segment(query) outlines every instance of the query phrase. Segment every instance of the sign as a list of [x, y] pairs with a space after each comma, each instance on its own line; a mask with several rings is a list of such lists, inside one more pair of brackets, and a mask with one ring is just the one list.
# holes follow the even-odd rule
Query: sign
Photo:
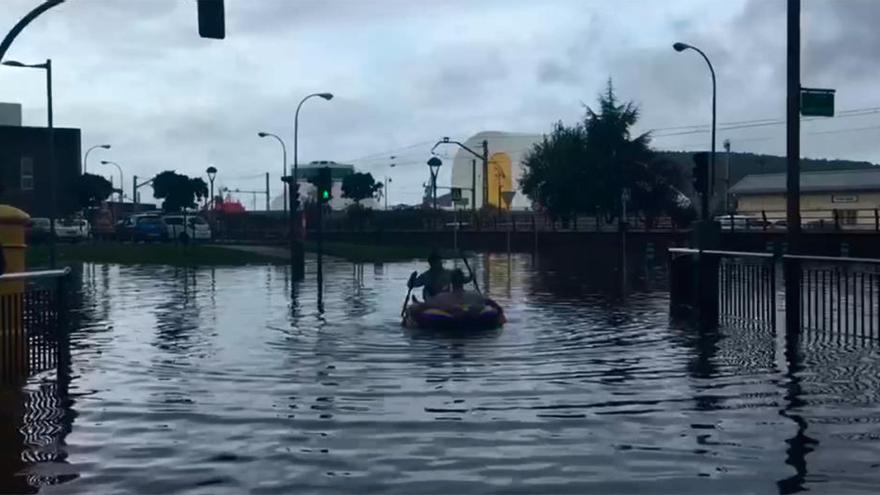
[[456, 199], [452, 199], [452, 203], [456, 205], [465, 207], [469, 205], [469, 198], [458, 198]]
[[835, 89], [801, 88], [801, 100], [800, 104], [802, 116], [817, 116], [834, 117], [834, 105]]
[[451, 198], [453, 202], [454, 202], [461, 199], [462, 197], [462, 189], [453, 187], [452, 189], [451, 187]]
[[503, 191], [501, 194], [502, 198], [509, 209], [512, 203], [512, 201], [516, 193], [516, 191]]
[[850, 194], [846, 195], [842, 195], [832, 194], [832, 203], [857, 203], [859, 198], [858, 195]]

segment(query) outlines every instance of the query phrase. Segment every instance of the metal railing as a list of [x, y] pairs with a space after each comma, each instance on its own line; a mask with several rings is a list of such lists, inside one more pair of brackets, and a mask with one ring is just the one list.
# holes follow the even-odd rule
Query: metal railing
[[707, 320], [704, 314], [700, 321], [731, 325], [745, 326], [776, 327], [776, 289], [777, 285], [776, 268], [777, 259], [773, 254], [765, 253], [711, 250], [701, 250], [689, 248], [669, 248], [670, 255], [688, 262], [689, 266], [672, 266], [670, 275], [680, 278], [689, 272], [693, 281], [685, 289], [682, 295], [672, 295], [673, 300], [682, 297], [691, 301], [691, 305], [699, 311], [712, 313]]
[[[880, 232], [880, 209], [872, 208], [842, 208], [829, 209], [806, 209], [800, 211], [802, 230], [807, 231], [853, 231]], [[723, 230], [760, 232], [765, 231], [785, 231], [787, 227], [786, 210], [741, 210], [734, 214], [722, 215], [716, 218], [721, 224]]]
[[801, 285], [800, 290], [802, 327], [806, 330], [832, 333], [838, 337], [862, 339], [880, 339], [880, 259], [786, 255], [786, 259], [797, 260], [801, 268]]
[[65, 281], [70, 272], [69, 267], [61, 270], [54, 270], [14, 273], [0, 275], [0, 381], [16, 381], [31, 375], [55, 368], [62, 364], [67, 344]]

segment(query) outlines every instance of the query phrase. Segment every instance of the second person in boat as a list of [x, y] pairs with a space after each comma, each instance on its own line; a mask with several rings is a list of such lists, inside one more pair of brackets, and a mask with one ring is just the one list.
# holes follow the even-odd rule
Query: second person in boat
[[[423, 287], [423, 301], [427, 302], [430, 299], [443, 292], [449, 291], [452, 278], [453, 271], [445, 268], [443, 264], [443, 260], [438, 252], [434, 251], [428, 256], [429, 269], [416, 277], [411, 277], [408, 283], [408, 288]], [[462, 285], [472, 280], [471, 276], [467, 276], [462, 280], [458, 280]]]

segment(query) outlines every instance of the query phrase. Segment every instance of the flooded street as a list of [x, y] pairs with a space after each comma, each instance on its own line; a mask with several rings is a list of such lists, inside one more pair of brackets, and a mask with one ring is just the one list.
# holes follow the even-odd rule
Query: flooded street
[[822, 340], [805, 340], [803, 368], [789, 373], [776, 335], [768, 329], [730, 329], [702, 335], [668, 323], [668, 292], [651, 281], [637, 283], [626, 299], [605, 297], [601, 277], [570, 273], [553, 261], [522, 255], [487, 255], [472, 261], [481, 285], [507, 310], [509, 322], [502, 330], [463, 336], [404, 330], [398, 323], [406, 279], [422, 262], [356, 265], [336, 260], [325, 264], [325, 313], [318, 314], [312, 263], [304, 283], [291, 292], [286, 267], [262, 266], [189, 270], [155, 266], [83, 265], [76, 273], [70, 377], [56, 382], [54, 373], [37, 376], [22, 390], [4, 388], [0, 440], [0, 492], [85, 493], [637, 493], [791, 493], [805, 488], [820, 493], [871, 493], [879, 480], [878, 354], [866, 343], [857, 347]]

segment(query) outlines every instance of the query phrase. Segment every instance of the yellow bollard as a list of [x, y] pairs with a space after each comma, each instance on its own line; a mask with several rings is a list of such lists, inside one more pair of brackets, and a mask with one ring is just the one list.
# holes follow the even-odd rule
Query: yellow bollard
[[[28, 374], [27, 343], [24, 332], [23, 311], [25, 285], [23, 281], [11, 281], [9, 282], [0, 282], [0, 378], [22, 377]], [[0, 205], [0, 242], [5, 260], [6, 273], [24, 272], [26, 247], [25, 232], [30, 216], [22, 210], [6, 205]]]

